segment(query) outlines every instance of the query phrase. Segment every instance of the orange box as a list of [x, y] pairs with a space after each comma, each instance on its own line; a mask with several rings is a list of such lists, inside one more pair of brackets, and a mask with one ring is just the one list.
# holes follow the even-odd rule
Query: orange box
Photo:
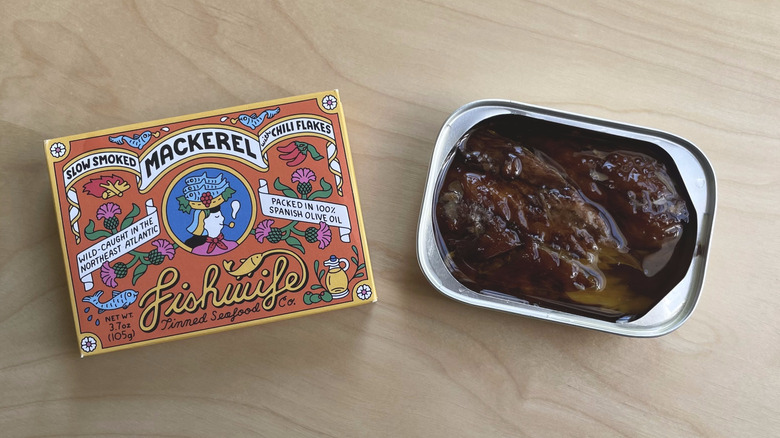
[[368, 253], [342, 107], [336, 90], [190, 115], [49, 140], [45, 144], [70, 291], [79, 348], [83, 356], [289, 318], [377, 301]]

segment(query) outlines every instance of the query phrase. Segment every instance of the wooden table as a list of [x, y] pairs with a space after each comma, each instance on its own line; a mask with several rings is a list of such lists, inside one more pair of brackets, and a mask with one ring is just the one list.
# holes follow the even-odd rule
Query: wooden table
[[[0, 300], [0, 435], [331, 436], [724, 436], [767, 436], [780, 434], [779, 230], [780, 212], [780, 2], [762, 2], [578, 1], [467, 2], [213, 2], [34, 2], [13, 0], [0, 5], [0, 202]], [[78, 356], [43, 147], [46, 138], [338, 87], [346, 112], [379, 298], [373, 305], [82, 359]], [[441, 124], [459, 105], [495, 96], [669, 131], [695, 142], [710, 157], [718, 177], [719, 202], [708, 273], [700, 306], [683, 328], [659, 339], [630, 339], [464, 306], [437, 293], [424, 279], [415, 260], [415, 234], [428, 159]]]

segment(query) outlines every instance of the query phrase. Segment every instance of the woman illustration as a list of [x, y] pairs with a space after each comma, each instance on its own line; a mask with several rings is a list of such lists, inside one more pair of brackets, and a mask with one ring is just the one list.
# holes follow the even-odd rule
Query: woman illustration
[[[214, 177], [209, 177], [205, 172], [200, 176], [189, 177], [185, 182], [184, 195], [179, 197], [180, 211], [192, 214], [192, 221], [187, 231], [193, 235], [185, 241], [184, 245], [190, 248], [193, 254], [210, 256], [219, 255], [234, 249], [238, 244], [234, 241], [225, 239], [223, 232], [225, 224], [225, 218], [222, 212], [222, 207], [235, 191], [231, 188], [221, 173]], [[235, 217], [240, 205], [238, 201], [232, 201], [231, 206], [231, 217]], [[227, 227], [231, 228], [234, 226], [234, 222], [230, 222]]]

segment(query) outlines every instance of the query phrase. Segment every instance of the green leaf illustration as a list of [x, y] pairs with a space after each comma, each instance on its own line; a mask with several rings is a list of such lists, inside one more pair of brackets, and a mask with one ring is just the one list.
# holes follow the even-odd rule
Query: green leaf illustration
[[146, 272], [148, 265], [141, 263], [143, 264], [140, 264], [135, 268], [133, 273], [132, 284], [135, 285], [138, 279]]
[[226, 201], [235, 193], [235, 190], [229, 187], [227, 187], [223, 192], [222, 194], [221, 194], [225, 202]]
[[319, 281], [320, 280], [321, 280], [325, 273], [325, 270], [323, 270], [317, 273]]
[[321, 178], [320, 183], [322, 190], [318, 190], [313, 192], [309, 194], [308, 199], [329, 198], [332, 193], [332, 186], [323, 178]]
[[321, 293], [322, 300], [325, 302], [329, 302], [332, 301], [333, 298], [331, 293], [328, 291], [326, 290]]
[[319, 272], [319, 261], [317, 260], [315, 260], [313, 264], [314, 271], [315, 273]]
[[358, 263], [358, 262], [357, 258], [353, 256], [352, 258], [351, 256], [351, 260], [353, 263], [353, 265], [357, 265]]
[[312, 158], [317, 161], [323, 159], [323, 156], [319, 154], [314, 146], [308, 143], [307, 148], [307, 149]]
[[358, 255], [358, 251], [356, 246], [354, 245], [351, 246], [351, 247], [356, 256]]
[[305, 254], [305, 250], [300, 241], [295, 237], [291, 235], [285, 239], [285, 242], [290, 246], [300, 251]]
[[191, 210], [189, 203], [183, 195], [176, 198], [179, 202], [179, 211], [181, 211], [185, 213], [185, 214], [189, 214]]
[[294, 198], [298, 198], [298, 196], [296, 192], [289, 187], [283, 184], [278, 177], [277, 178], [274, 183], [274, 188], [281, 191], [285, 196]]
[[361, 272], [362, 273], [358, 273], [352, 278], [360, 278], [364, 276], [365, 275]]
[[127, 228], [129, 226], [133, 223], [133, 219], [140, 214], [140, 208], [135, 204], [133, 204], [133, 207], [131, 211], [125, 218], [121, 223], [120, 228], [120, 230], [123, 229]]
[[322, 289], [323, 287], [321, 285], [315, 284], [311, 286], [311, 289], [315, 290], [318, 289]]
[[85, 226], [84, 233], [85, 237], [90, 240], [96, 240], [100, 238], [108, 237], [112, 235], [109, 231], [103, 230], [94, 231], [95, 224], [91, 219], [86, 227]]
[[356, 269], [358, 271], [364, 268], [365, 268], [365, 264], [363, 263], [359, 265], [358, 265]]

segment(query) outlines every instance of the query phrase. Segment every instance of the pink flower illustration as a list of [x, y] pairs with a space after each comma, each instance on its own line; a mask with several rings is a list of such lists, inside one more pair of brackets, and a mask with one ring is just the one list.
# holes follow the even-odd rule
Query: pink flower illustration
[[114, 203], [110, 202], [102, 205], [98, 208], [97, 215], [97, 219], [107, 219], [112, 218], [119, 214], [121, 214], [121, 210], [119, 206]]
[[271, 231], [271, 225], [275, 222], [271, 219], [268, 219], [261, 221], [259, 225], [255, 229], [255, 237], [258, 241], [258, 242], [262, 243], [265, 238], [268, 237]]
[[292, 182], [305, 183], [310, 182], [316, 180], [316, 176], [312, 170], [307, 168], [301, 168], [292, 173]]
[[331, 241], [332, 237], [331, 231], [328, 226], [325, 222], [320, 222], [319, 227], [316, 235], [319, 242], [318, 249], [323, 249], [329, 245]]
[[100, 275], [101, 279], [106, 286], [113, 287], [117, 286], [116, 278], [117, 276], [115, 270], [110, 266], [108, 262], [104, 262], [100, 270]]
[[164, 239], [159, 239], [150, 243], [156, 247], [158, 252], [162, 255], [167, 257], [172, 260], [175, 254], [175, 248], [172, 243]]

